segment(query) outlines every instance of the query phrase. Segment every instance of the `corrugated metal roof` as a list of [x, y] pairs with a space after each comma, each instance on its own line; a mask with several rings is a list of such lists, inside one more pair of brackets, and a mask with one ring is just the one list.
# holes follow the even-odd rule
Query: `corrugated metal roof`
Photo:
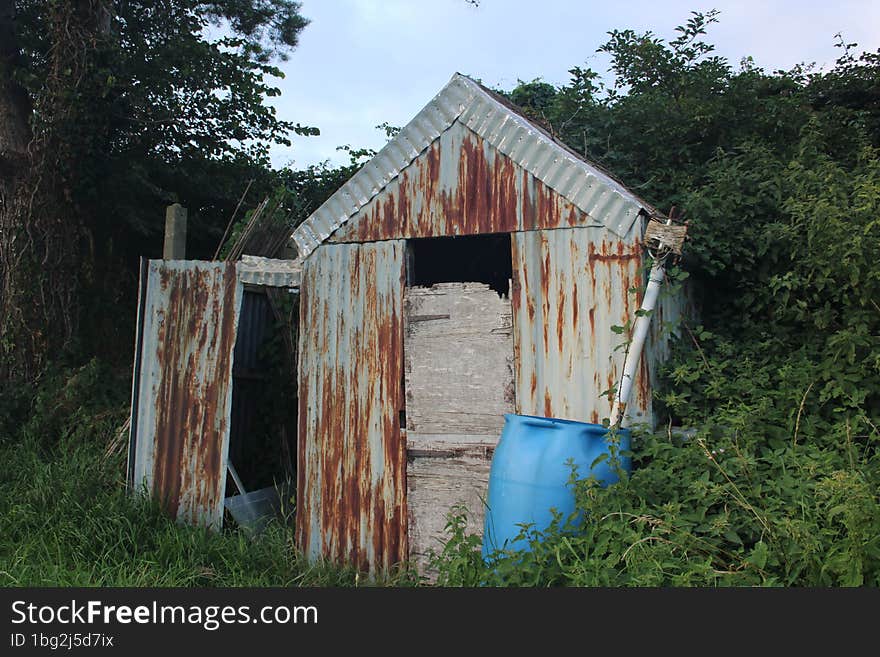
[[532, 174], [617, 235], [625, 236], [641, 209], [654, 212], [649, 206], [608, 175], [553, 138], [500, 100], [492, 93], [468, 77], [456, 73], [445, 87], [372, 159], [295, 230], [292, 237], [298, 248], [300, 258], [304, 258], [376, 195], [426, 148], [456, 121], [463, 123]]
[[291, 260], [277, 259], [248, 255], [243, 255], [237, 266], [239, 280], [243, 283], [276, 287], [298, 287], [300, 283], [302, 264], [300, 260]]

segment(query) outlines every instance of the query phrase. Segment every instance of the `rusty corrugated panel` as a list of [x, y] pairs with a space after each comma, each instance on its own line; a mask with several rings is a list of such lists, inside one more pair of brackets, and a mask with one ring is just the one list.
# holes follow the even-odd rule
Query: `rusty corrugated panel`
[[305, 260], [300, 301], [302, 327], [299, 354], [299, 423], [297, 517], [297, 542], [311, 560], [323, 558], [353, 563], [364, 569], [382, 570], [406, 558], [405, 445], [401, 434], [399, 414], [404, 407], [403, 385], [403, 326], [404, 244], [401, 240], [367, 244], [324, 245]]
[[132, 451], [134, 455], [133, 484], [136, 490], [143, 486], [164, 501], [170, 513], [182, 521], [218, 528], [222, 521], [230, 416], [233, 353], [242, 288], [237, 276], [235, 263], [151, 260], [148, 265], [143, 308], [138, 397], [133, 400]]
[[[648, 205], [606, 174], [554, 139], [473, 80], [456, 73], [443, 90], [400, 131], [381, 151], [295, 230], [292, 236], [301, 257], [305, 258], [319, 245], [354, 216], [390, 183], [407, 172], [411, 163], [453, 125], [465, 126], [545, 186], [563, 196], [583, 213], [619, 236], [627, 235], [641, 210], [652, 211]], [[436, 175], [428, 178], [437, 184], [444, 171], [434, 171]], [[480, 171], [469, 171], [467, 177], [480, 175]]]
[[329, 238], [328, 242], [360, 242], [402, 238], [414, 238], [508, 232], [546, 228], [599, 225], [570, 202], [547, 186], [468, 128], [456, 122], [402, 173]]
[[[512, 242], [514, 278], [511, 294], [514, 322], [517, 413], [562, 418], [598, 423], [611, 415], [612, 397], [600, 395], [617, 384], [624, 362], [626, 336], [612, 332], [611, 326], [623, 326], [639, 307], [641, 293], [629, 293], [630, 288], [641, 288], [643, 251], [635, 236], [638, 230], [634, 227], [627, 239], [621, 239], [603, 228], [583, 228], [535, 231], [515, 233]], [[628, 412], [629, 423], [651, 422], [650, 385], [646, 358], [642, 358]]]
[[243, 255], [237, 266], [239, 278], [243, 283], [276, 287], [299, 287], [302, 265], [301, 260], [291, 260], [277, 259], [248, 255]]
[[294, 231], [292, 237], [302, 258], [306, 257], [331, 234], [391, 181], [452, 123], [472, 99], [477, 90], [476, 85], [463, 76], [455, 74], [447, 85], [391, 140], [368, 162]]

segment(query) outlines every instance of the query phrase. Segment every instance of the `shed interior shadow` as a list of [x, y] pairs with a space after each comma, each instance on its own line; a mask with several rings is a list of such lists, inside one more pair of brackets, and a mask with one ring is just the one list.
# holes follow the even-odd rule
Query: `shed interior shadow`
[[437, 283], [454, 282], [475, 282], [487, 284], [502, 297], [508, 296], [512, 270], [511, 238], [509, 233], [496, 234], [412, 239], [407, 241], [407, 284], [412, 287], [419, 286], [428, 287]]
[[[287, 329], [281, 315], [289, 311], [272, 301], [270, 289], [260, 286], [247, 286], [243, 295], [233, 362], [231, 423], [228, 459], [235, 468], [248, 493], [267, 487], [292, 484], [296, 470], [296, 393], [292, 377], [285, 375], [293, 370], [292, 355], [282, 333]], [[226, 497], [240, 493], [230, 476], [226, 488]], [[286, 297], [286, 288], [276, 299]]]

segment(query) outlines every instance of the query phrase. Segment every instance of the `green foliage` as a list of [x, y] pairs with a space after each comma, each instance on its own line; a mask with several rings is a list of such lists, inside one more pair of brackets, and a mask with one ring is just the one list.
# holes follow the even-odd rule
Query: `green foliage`
[[[44, 362], [43, 350], [55, 361], [70, 354], [81, 362], [98, 351], [128, 362], [132, 331], [130, 319], [140, 256], [156, 257], [161, 253], [164, 207], [176, 201], [188, 208], [188, 258], [210, 259], [248, 179], [253, 181], [252, 194], [263, 197], [282, 181], [269, 165], [268, 153], [271, 145], [290, 145], [290, 134], [316, 134], [318, 129], [281, 119], [265, 100], [281, 92], [271, 81], [283, 75], [272, 63], [288, 56], [307, 22], [293, 0], [189, 0], [61, 3], [47, 0], [23, 0], [14, 2], [12, 80], [26, 97], [31, 129], [37, 146], [18, 184], [21, 198], [37, 198], [38, 203], [10, 205], [5, 222], [38, 239], [9, 240], [34, 252], [14, 255], [17, 291], [3, 290], [14, 310], [52, 302], [44, 314], [21, 312], [14, 347], [0, 346], [10, 360], [27, 353], [22, 335], [33, 334], [36, 355], [22, 359]], [[13, 362], [10, 368], [28, 369]]]
[[[355, 148], [348, 144], [337, 146], [337, 150], [348, 154], [349, 163], [333, 167], [328, 160], [301, 170], [284, 169], [279, 172], [279, 176], [287, 188], [295, 192], [301, 201], [301, 212], [296, 223], [303, 220], [355, 174], [360, 168], [378, 152], [368, 148]], [[389, 140], [400, 132], [400, 128], [385, 122], [374, 127], [382, 131]]]
[[[283, 56], [296, 46], [299, 32], [308, 22], [299, 13], [299, 3], [283, 0], [227, 0], [223, 1], [175, 0], [171, 2], [114, 2], [108, 12], [109, 27], [95, 46], [92, 63], [71, 93], [70, 102], [82, 104], [82, 111], [75, 114], [78, 124], [65, 127], [65, 140], [72, 140], [72, 133], [83, 133], [69, 164], [77, 169], [77, 188], [71, 191], [78, 204], [89, 208], [98, 224], [92, 228], [98, 237], [120, 239], [131, 234], [143, 244], [143, 235], [156, 241], [161, 234], [163, 205], [178, 201], [190, 208], [191, 234], [207, 231], [214, 245], [243, 187], [240, 182], [254, 176], [268, 185], [273, 179], [266, 160], [270, 144], [288, 144], [290, 132], [314, 133], [316, 129], [280, 120], [264, 100], [279, 93], [266, 79], [283, 75], [268, 61]], [[40, 0], [22, 1], [17, 22], [24, 55], [16, 76], [35, 99], [45, 93], [46, 63], [43, 55], [52, 45], [53, 32], [45, 28], [51, 4]], [[209, 38], [211, 26], [223, 27], [225, 36]], [[196, 253], [203, 242], [195, 240]]]
[[226, 25], [242, 37], [242, 46], [258, 60], [267, 61], [271, 58], [287, 59], [290, 51], [298, 44], [299, 34], [309, 21], [300, 14], [301, 3], [291, 0], [204, 0], [193, 3], [193, 10], [200, 11], [203, 16], [218, 23], [222, 26]]
[[[747, 58], [736, 71], [726, 60], [713, 54], [713, 46], [701, 40], [709, 25], [717, 21], [717, 12], [694, 13], [689, 21], [677, 28], [678, 37], [667, 43], [649, 31], [641, 35], [631, 30], [614, 30], [599, 50], [610, 56], [614, 81], [608, 86], [594, 70], [577, 67], [570, 68], [571, 80], [551, 97], [546, 88], [541, 95], [542, 113], [554, 134], [593, 161], [597, 161], [659, 207], [681, 206], [685, 192], [702, 179], [705, 165], [720, 149], [732, 149], [745, 139], [759, 139], [779, 149], [794, 141], [811, 113], [809, 90], [823, 77], [810, 78], [802, 67], [768, 75]], [[522, 95], [530, 99], [535, 82], [523, 84], [508, 95], [512, 98]]]
[[303, 213], [299, 220], [305, 219], [309, 214], [315, 210], [355, 173], [359, 170], [363, 163], [352, 162], [351, 164], [334, 167], [326, 161], [300, 170], [285, 169], [280, 172], [280, 177], [289, 188], [296, 191], [302, 201]]
[[130, 386], [126, 374], [114, 371], [103, 361], [92, 359], [85, 365], [77, 368], [49, 369], [31, 399], [28, 421], [18, 427], [20, 439], [35, 441], [49, 450], [57, 445], [63, 448], [71, 444], [94, 441], [95, 436], [110, 436], [123, 422], [128, 413], [127, 407], [130, 400]]
[[536, 79], [530, 82], [525, 82], [520, 80], [518, 86], [508, 94], [505, 94], [510, 100], [524, 110], [530, 116], [537, 118], [541, 118], [543, 112], [549, 108], [556, 95], [556, 89], [548, 83], [544, 82], [539, 79]]
[[485, 567], [481, 555], [481, 538], [472, 531], [468, 533], [469, 523], [469, 510], [463, 505], [457, 505], [448, 512], [445, 530], [450, 536], [439, 553], [432, 549], [430, 553], [430, 561], [433, 567], [440, 565], [437, 586], [447, 586], [476, 585], [480, 583]]
[[720, 359], [713, 374], [700, 377], [698, 385], [720, 386], [725, 370], [736, 367], [735, 349], [780, 372], [793, 358], [816, 386], [821, 402], [833, 401], [842, 408], [859, 409], [875, 417], [880, 411], [880, 369], [876, 360], [880, 327], [878, 258], [880, 254], [880, 175], [880, 160], [873, 147], [862, 146], [849, 166], [833, 159], [824, 146], [816, 123], [811, 121], [804, 129], [793, 158], [780, 160], [764, 147], [746, 147], [710, 162], [707, 184], [689, 194], [688, 205], [694, 214], [692, 251], [695, 263], [703, 270], [705, 283], [716, 290], [704, 302], [704, 320], [723, 341], [716, 343]]
[[127, 496], [117, 472], [101, 462], [102, 453], [95, 445], [82, 443], [44, 453], [30, 440], [0, 446], [3, 461], [0, 492], [10, 504], [0, 518], [0, 583], [9, 586], [351, 586], [370, 581], [356, 570], [309, 563], [295, 550], [292, 529], [273, 523], [255, 540], [232, 528], [219, 533], [178, 525], [157, 506]]

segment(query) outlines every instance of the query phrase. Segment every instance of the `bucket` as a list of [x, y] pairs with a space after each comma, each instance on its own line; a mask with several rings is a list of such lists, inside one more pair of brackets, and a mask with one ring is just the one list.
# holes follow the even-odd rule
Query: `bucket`
[[[529, 550], [526, 538], [515, 539], [522, 530], [521, 524], [533, 524], [532, 530], [544, 531], [552, 524], [554, 509], [562, 514], [564, 522], [575, 510], [574, 487], [569, 483], [572, 471], [569, 460], [577, 467], [577, 478], [586, 478], [593, 474], [603, 487], [615, 482], [619, 477], [609, 459], [593, 464], [603, 454], [610, 455], [609, 429], [601, 425], [560, 419], [506, 414], [504, 427], [492, 460], [484, 525], [482, 554], [484, 559], [497, 549]], [[616, 429], [620, 451], [629, 451], [631, 436], [629, 429]], [[631, 472], [631, 458], [618, 455], [620, 468], [627, 472]]]
[[224, 501], [224, 506], [230, 513], [237, 524], [249, 535], [256, 535], [263, 531], [270, 520], [278, 515], [282, 506], [281, 496], [277, 487], [271, 486], [251, 492], [228, 497]]

